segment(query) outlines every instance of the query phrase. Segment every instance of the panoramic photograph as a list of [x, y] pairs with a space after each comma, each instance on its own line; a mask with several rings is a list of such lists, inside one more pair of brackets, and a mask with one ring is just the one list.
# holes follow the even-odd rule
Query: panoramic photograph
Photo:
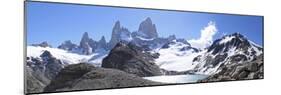
[[116, 88], [139, 87], [173, 84], [202, 83], [227, 81], [261, 79], [264, 79], [263, 36], [263, 16], [240, 15], [183, 11], [160, 10], [152, 9], [130, 8], [102, 6], [39, 2], [26, 2], [25, 14], [26, 22], [26, 34], [25, 91], [28, 93], [43, 93], [69, 91], [91, 90]]

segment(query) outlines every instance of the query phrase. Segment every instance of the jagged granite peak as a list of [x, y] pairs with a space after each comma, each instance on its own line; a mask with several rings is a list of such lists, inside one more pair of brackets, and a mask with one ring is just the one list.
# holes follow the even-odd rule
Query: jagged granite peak
[[90, 37], [89, 39], [89, 36], [87, 32], [85, 32], [82, 37], [80, 42], [80, 46], [84, 45], [85, 43], [89, 41]]
[[106, 43], [106, 40], [104, 36], [102, 36], [100, 40], [99, 41], [99, 42], [104, 43]]
[[45, 47], [51, 47], [53, 46], [49, 45], [47, 41], [44, 41], [38, 44], [32, 44], [32, 46], [36, 46]]
[[100, 40], [98, 42], [98, 48], [106, 49], [107, 47], [107, 45], [106, 40], [104, 36], [102, 36]]
[[119, 30], [121, 27], [120, 21], [118, 21], [120, 20], [116, 21], [114, 26], [113, 29]]
[[111, 38], [109, 42], [109, 48], [113, 48], [118, 42], [122, 41], [126, 41], [128, 42], [132, 40], [131, 35], [131, 34], [128, 29], [121, 26], [120, 21], [116, 21], [116, 22], [112, 30], [112, 33]]
[[139, 26], [138, 33], [139, 35], [145, 38], [149, 39], [153, 38], [157, 38], [158, 36], [157, 30], [156, 29], [156, 25], [152, 23], [152, 21], [150, 17], [147, 18], [142, 22], [141, 23]]
[[93, 41], [95, 40], [90, 39], [88, 34], [89, 33], [85, 32], [82, 37], [82, 38], [80, 42], [80, 46], [79, 46], [82, 50], [82, 54], [84, 54], [88, 55], [92, 53], [96, 48], [97, 46], [97, 42]]
[[102, 36], [100, 40], [97, 42], [104, 44], [106, 44], [106, 40], [104, 36]]

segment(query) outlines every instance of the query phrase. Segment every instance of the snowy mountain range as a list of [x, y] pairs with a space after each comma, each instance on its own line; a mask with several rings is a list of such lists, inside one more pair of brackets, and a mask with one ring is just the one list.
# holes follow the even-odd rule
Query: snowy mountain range
[[[126, 28], [122, 26], [120, 21], [116, 21], [113, 27], [111, 38], [107, 43], [103, 35], [98, 42], [89, 37], [87, 31], [83, 34], [79, 45], [73, 43], [69, 40], [67, 40], [57, 47], [51, 47], [46, 41], [39, 44], [32, 44], [27, 47], [27, 58], [28, 68], [35, 70], [41, 70], [43, 73], [47, 70], [53, 70], [57, 72], [48, 71], [55, 75], [59, 72], [59, 70], [71, 64], [86, 63], [92, 64], [96, 67], [108, 68], [108, 67], [121, 70], [131, 74], [138, 74], [142, 77], [157, 75], [164, 75], [159, 72], [170, 72], [172, 71], [176, 74], [182, 74], [182, 72], [192, 72], [193, 74], [214, 75], [221, 71], [223, 66], [239, 64], [245, 64], [256, 60], [259, 56], [263, 55], [263, 47], [258, 45], [251, 41], [241, 34], [237, 33], [226, 35], [212, 42], [210, 46], [206, 48], [197, 48], [189, 43], [188, 40], [182, 38], [178, 38], [174, 35], [170, 35], [169, 37], [159, 37], [159, 35], [155, 25], [150, 18], [146, 18], [143, 22], [141, 22], [137, 31], [131, 32]], [[47, 63], [51, 63], [55, 61], [57, 63], [47, 67]], [[46, 53], [53, 59], [51, 60], [45, 58]], [[117, 56], [128, 56], [129, 59], [121, 57]], [[150, 67], [139, 67], [137, 66], [152, 66]], [[118, 63], [123, 64], [121, 67], [117, 64]], [[121, 61], [116, 62], [119, 57]], [[47, 79], [52, 80], [53, 76]]]
[[233, 33], [235, 34], [227, 35], [225, 36], [220, 39], [215, 40], [211, 46], [207, 49], [202, 52], [204, 52], [203, 54], [196, 57], [194, 59], [192, 64], [196, 64], [196, 67], [193, 69], [197, 72], [198, 72], [209, 75], [218, 72], [222, 66], [249, 62], [254, 60], [263, 53], [263, 48], [258, 45], [247, 39], [242, 35], [238, 33]]

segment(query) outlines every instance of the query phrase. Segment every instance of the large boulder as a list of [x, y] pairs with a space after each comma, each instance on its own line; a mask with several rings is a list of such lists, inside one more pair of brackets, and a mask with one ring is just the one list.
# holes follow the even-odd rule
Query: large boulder
[[90, 64], [81, 63], [79, 64], [69, 65], [62, 70], [55, 79], [51, 81], [51, 82], [44, 90], [44, 92], [66, 91], [75, 90], [99, 89], [110, 88], [128, 87], [139, 86], [155, 85], [159, 85], [160, 83], [150, 81], [134, 75], [118, 70], [114, 69], [110, 69], [94, 67], [94, 66]]
[[112, 68], [121, 70], [131, 74], [134, 74], [141, 77], [152, 76], [162, 75], [160, 68], [154, 63], [153, 55], [149, 54], [148, 52], [142, 51], [132, 44], [118, 43], [110, 52], [107, 57], [104, 58], [102, 62], [102, 67], [107, 68]]

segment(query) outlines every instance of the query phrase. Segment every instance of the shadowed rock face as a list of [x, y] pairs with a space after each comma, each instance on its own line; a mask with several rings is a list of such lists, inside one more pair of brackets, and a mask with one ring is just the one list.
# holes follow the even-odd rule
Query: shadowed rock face
[[52, 54], [50, 52], [46, 50], [46, 51], [43, 52], [40, 56], [43, 60], [43, 64], [45, 65], [44, 70], [43, 68], [45, 76], [49, 79], [53, 79], [63, 67], [63, 65], [60, 60], [59, 60], [52, 56]]
[[162, 75], [162, 74], [159, 67], [153, 63], [153, 57], [151, 54], [140, 51], [137, 47], [132, 44], [118, 43], [110, 52], [107, 57], [104, 58], [102, 62], [102, 67], [107, 68], [112, 68], [121, 70], [131, 74], [134, 74], [141, 77], [150, 76]]
[[50, 79], [51, 81], [60, 71], [64, 66], [58, 59], [54, 58], [52, 54], [48, 51], [46, 49], [40, 56], [41, 60], [38, 58], [28, 57], [27, 60], [28, 60], [26, 66], [26, 73], [25, 71], [27, 81], [26, 82], [27, 85], [26, 90], [29, 93], [37, 93], [42, 92], [44, 87], [50, 83]]
[[49, 79], [45, 77], [43, 72], [39, 71], [34, 71], [31, 67], [27, 67], [25, 68], [26, 70], [25, 74], [26, 78], [26, 92], [31, 93], [38, 93], [43, 91], [43, 89], [50, 81]]
[[264, 75], [263, 76], [264, 72], [263, 67], [264, 69], [263, 61], [263, 57], [261, 54], [256, 60], [249, 62], [242, 63], [240, 64], [228, 65], [224, 65], [221, 70], [217, 73], [213, 75], [212, 75], [205, 79], [200, 81], [200, 82], [204, 82], [221, 81], [235, 80], [252, 79], [263, 79]]
[[51, 81], [51, 82], [44, 90], [44, 92], [66, 91], [75, 90], [100, 89], [103, 88], [109, 88], [128, 87], [137, 86], [154, 85], [161, 84], [159, 83], [158, 83], [143, 79], [142, 78], [119, 70], [113, 69], [97, 68], [89, 64], [82, 63], [80, 64], [70, 65], [64, 68], [58, 75], [55, 79]]
[[[212, 50], [212, 54], [216, 54], [220, 52], [226, 52], [233, 47], [239, 48], [240, 49], [244, 51], [248, 51], [246, 50], [251, 47], [251, 45], [249, 41], [242, 35], [238, 33], [233, 33], [233, 34], [225, 36], [223, 38], [215, 40], [213, 44], [208, 48], [208, 52], [211, 52]], [[229, 38], [230, 38], [233, 37], [230, 41], [227, 42], [222, 44], [222, 42], [221, 44], [222, 40]]]

